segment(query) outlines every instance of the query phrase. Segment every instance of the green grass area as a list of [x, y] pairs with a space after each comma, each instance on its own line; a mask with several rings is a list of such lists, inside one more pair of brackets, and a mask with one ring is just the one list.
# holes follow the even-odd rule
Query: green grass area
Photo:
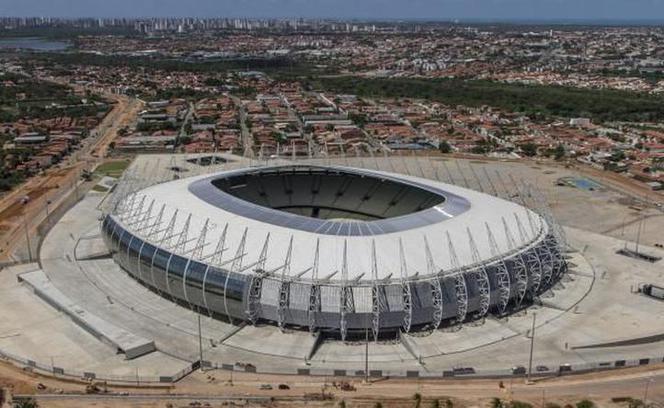
[[99, 192], [107, 192], [109, 190], [108, 188], [101, 185], [95, 185], [92, 189], [92, 191]]
[[478, 107], [485, 105], [513, 112], [523, 113], [534, 118], [551, 116], [564, 117], [589, 117], [598, 122], [611, 121], [654, 122], [664, 120], [664, 97], [635, 92], [615, 90], [585, 89], [557, 86], [512, 84], [483, 80], [388, 78], [363, 78], [348, 76], [341, 77], [321, 77], [307, 81], [308, 87], [339, 93], [347, 93], [356, 94], [362, 97], [423, 99], [441, 102], [451, 106], [460, 105]]
[[23, 75], [11, 73], [0, 74], [0, 81], [10, 81], [15, 84], [12, 86], [4, 86], [0, 87], [0, 103], [5, 104], [14, 105], [17, 101], [17, 95], [22, 94], [22, 100], [28, 101], [32, 100], [37, 101], [46, 101], [59, 100], [63, 102], [72, 102], [72, 100], [67, 99], [70, 95], [70, 89], [63, 85], [38, 80]]
[[[27, 76], [10, 73], [0, 74], [0, 81], [12, 81], [12, 86], [0, 86], [0, 122], [12, 122], [22, 118], [30, 118], [49, 119], [62, 116], [69, 116], [74, 118], [95, 116], [99, 113], [108, 110], [108, 105], [83, 105], [81, 97], [73, 95], [72, 89], [66, 86], [38, 80]], [[91, 94], [86, 97], [92, 101], [102, 101], [98, 96]], [[60, 105], [54, 108], [53, 103]]]
[[129, 160], [121, 160], [115, 161], [107, 162], [97, 167], [94, 173], [99, 176], [106, 176], [118, 178], [118, 177], [122, 176], [123, 173], [130, 164], [132, 162]]
[[64, 68], [76, 65], [125, 67], [130, 68], [146, 68], [152, 70], [205, 73], [215, 74], [234, 71], [256, 70], [270, 73], [274, 72], [297, 73], [301, 75], [317, 73], [323, 73], [318, 68], [303, 61], [285, 57], [222, 58], [211, 60], [188, 60], [158, 57], [143, 57], [112, 55], [103, 55], [73, 52], [65, 53], [36, 53], [20, 54], [21, 58], [27, 61], [31, 60]]

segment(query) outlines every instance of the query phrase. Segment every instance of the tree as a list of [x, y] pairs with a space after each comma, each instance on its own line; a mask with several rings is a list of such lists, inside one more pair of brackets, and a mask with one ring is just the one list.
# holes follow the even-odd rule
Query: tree
[[625, 155], [624, 151], [620, 150], [615, 150], [609, 160], [613, 162], [619, 162], [625, 159], [626, 155]]
[[537, 155], [537, 147], [538, 146], [533, 143], [526, 143], [520, 146], [522, 153], [527, 156], [532, 157]]
[[445, 140], [442, 140], [439, 145], [439, 149], [441, 153], [446, 154], [447, 154], [451, 153], [452, 149], [451, 145]]
[[580, 401], [576, 404], [576, 408], [595, 408], [595, 404], [592, 401], [585, 399]]
[[352, 113], [350, 114], [349, 115], [349, 119], [353, 122], [359, 127], [363, 129], [367, 122], [367, 116], [364, 114], [360, 114]]
[[271, 136], [276, 142], [283, 143], [286, 141], [286, 137], [283, 133], [276, 131], [272, 131], [271, 134]]
[[415, 402], [415, 407], [418, 408], [421, 406], [422, 399], [422, 395], [419, 393], [415, 393], [413, 397], [413, 398]]
[[530, 404], [525, 402], [515, 400], [510, 404], [510, 408], [532, 408], [534, 407]]
[[486, 154], [488, 151], [487, 146], [484, 144], [476, 144], [471, 150], [471, 152], [474, 154]]
[[19, 408], [38, 408], [39, 406], [37, 402], [32, 398], [28, 398], [26, 399], [22, 399], [14, 403], [14, 407]]
[[562, 144], [558, 144], [554, 151], [554, 155], [556, 160], [561, 160], [565, 155], [565, 150]]

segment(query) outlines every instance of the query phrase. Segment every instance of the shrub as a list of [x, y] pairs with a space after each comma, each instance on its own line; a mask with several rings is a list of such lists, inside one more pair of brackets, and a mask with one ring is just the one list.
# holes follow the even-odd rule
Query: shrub
[[582, 400], [576, 404], [576, 408], [594, 408], [595, 406], [595, 405], [592, 401], [585, 399], [583, 400]]
[[510, 404], [510, 408], [533, 408], [532, 404], [520, 401], [514, 401]]
[[14, 403], [14, 407], [17, 408], [38, 408], [39, 406], [37, 402], [32, 398], [29, 398], [25, 399], [21, 399], [21, 400]]
[[500, 398], [493, 398], [491, 401], [491, 408], [503, 408], [503, 403]]

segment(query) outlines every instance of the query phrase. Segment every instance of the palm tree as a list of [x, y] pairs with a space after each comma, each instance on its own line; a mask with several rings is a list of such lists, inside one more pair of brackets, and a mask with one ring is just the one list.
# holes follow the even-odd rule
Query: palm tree
[[28, 399], [23, 399], [14, 402], [14, 408], [38, 408], [39, 406], [37, 402], [32, 398], [26, 398]]

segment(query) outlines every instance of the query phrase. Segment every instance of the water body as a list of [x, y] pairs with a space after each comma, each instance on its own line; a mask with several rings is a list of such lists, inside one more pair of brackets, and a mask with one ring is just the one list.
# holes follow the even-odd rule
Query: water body
[[20, 37], [18, 38], [0, 38], [0, 50], [5, 49], [16, 49], [38, 51], [61, 51], [66, 49], [72, 45], [65, 41], [51, 40], [34, 37]]

